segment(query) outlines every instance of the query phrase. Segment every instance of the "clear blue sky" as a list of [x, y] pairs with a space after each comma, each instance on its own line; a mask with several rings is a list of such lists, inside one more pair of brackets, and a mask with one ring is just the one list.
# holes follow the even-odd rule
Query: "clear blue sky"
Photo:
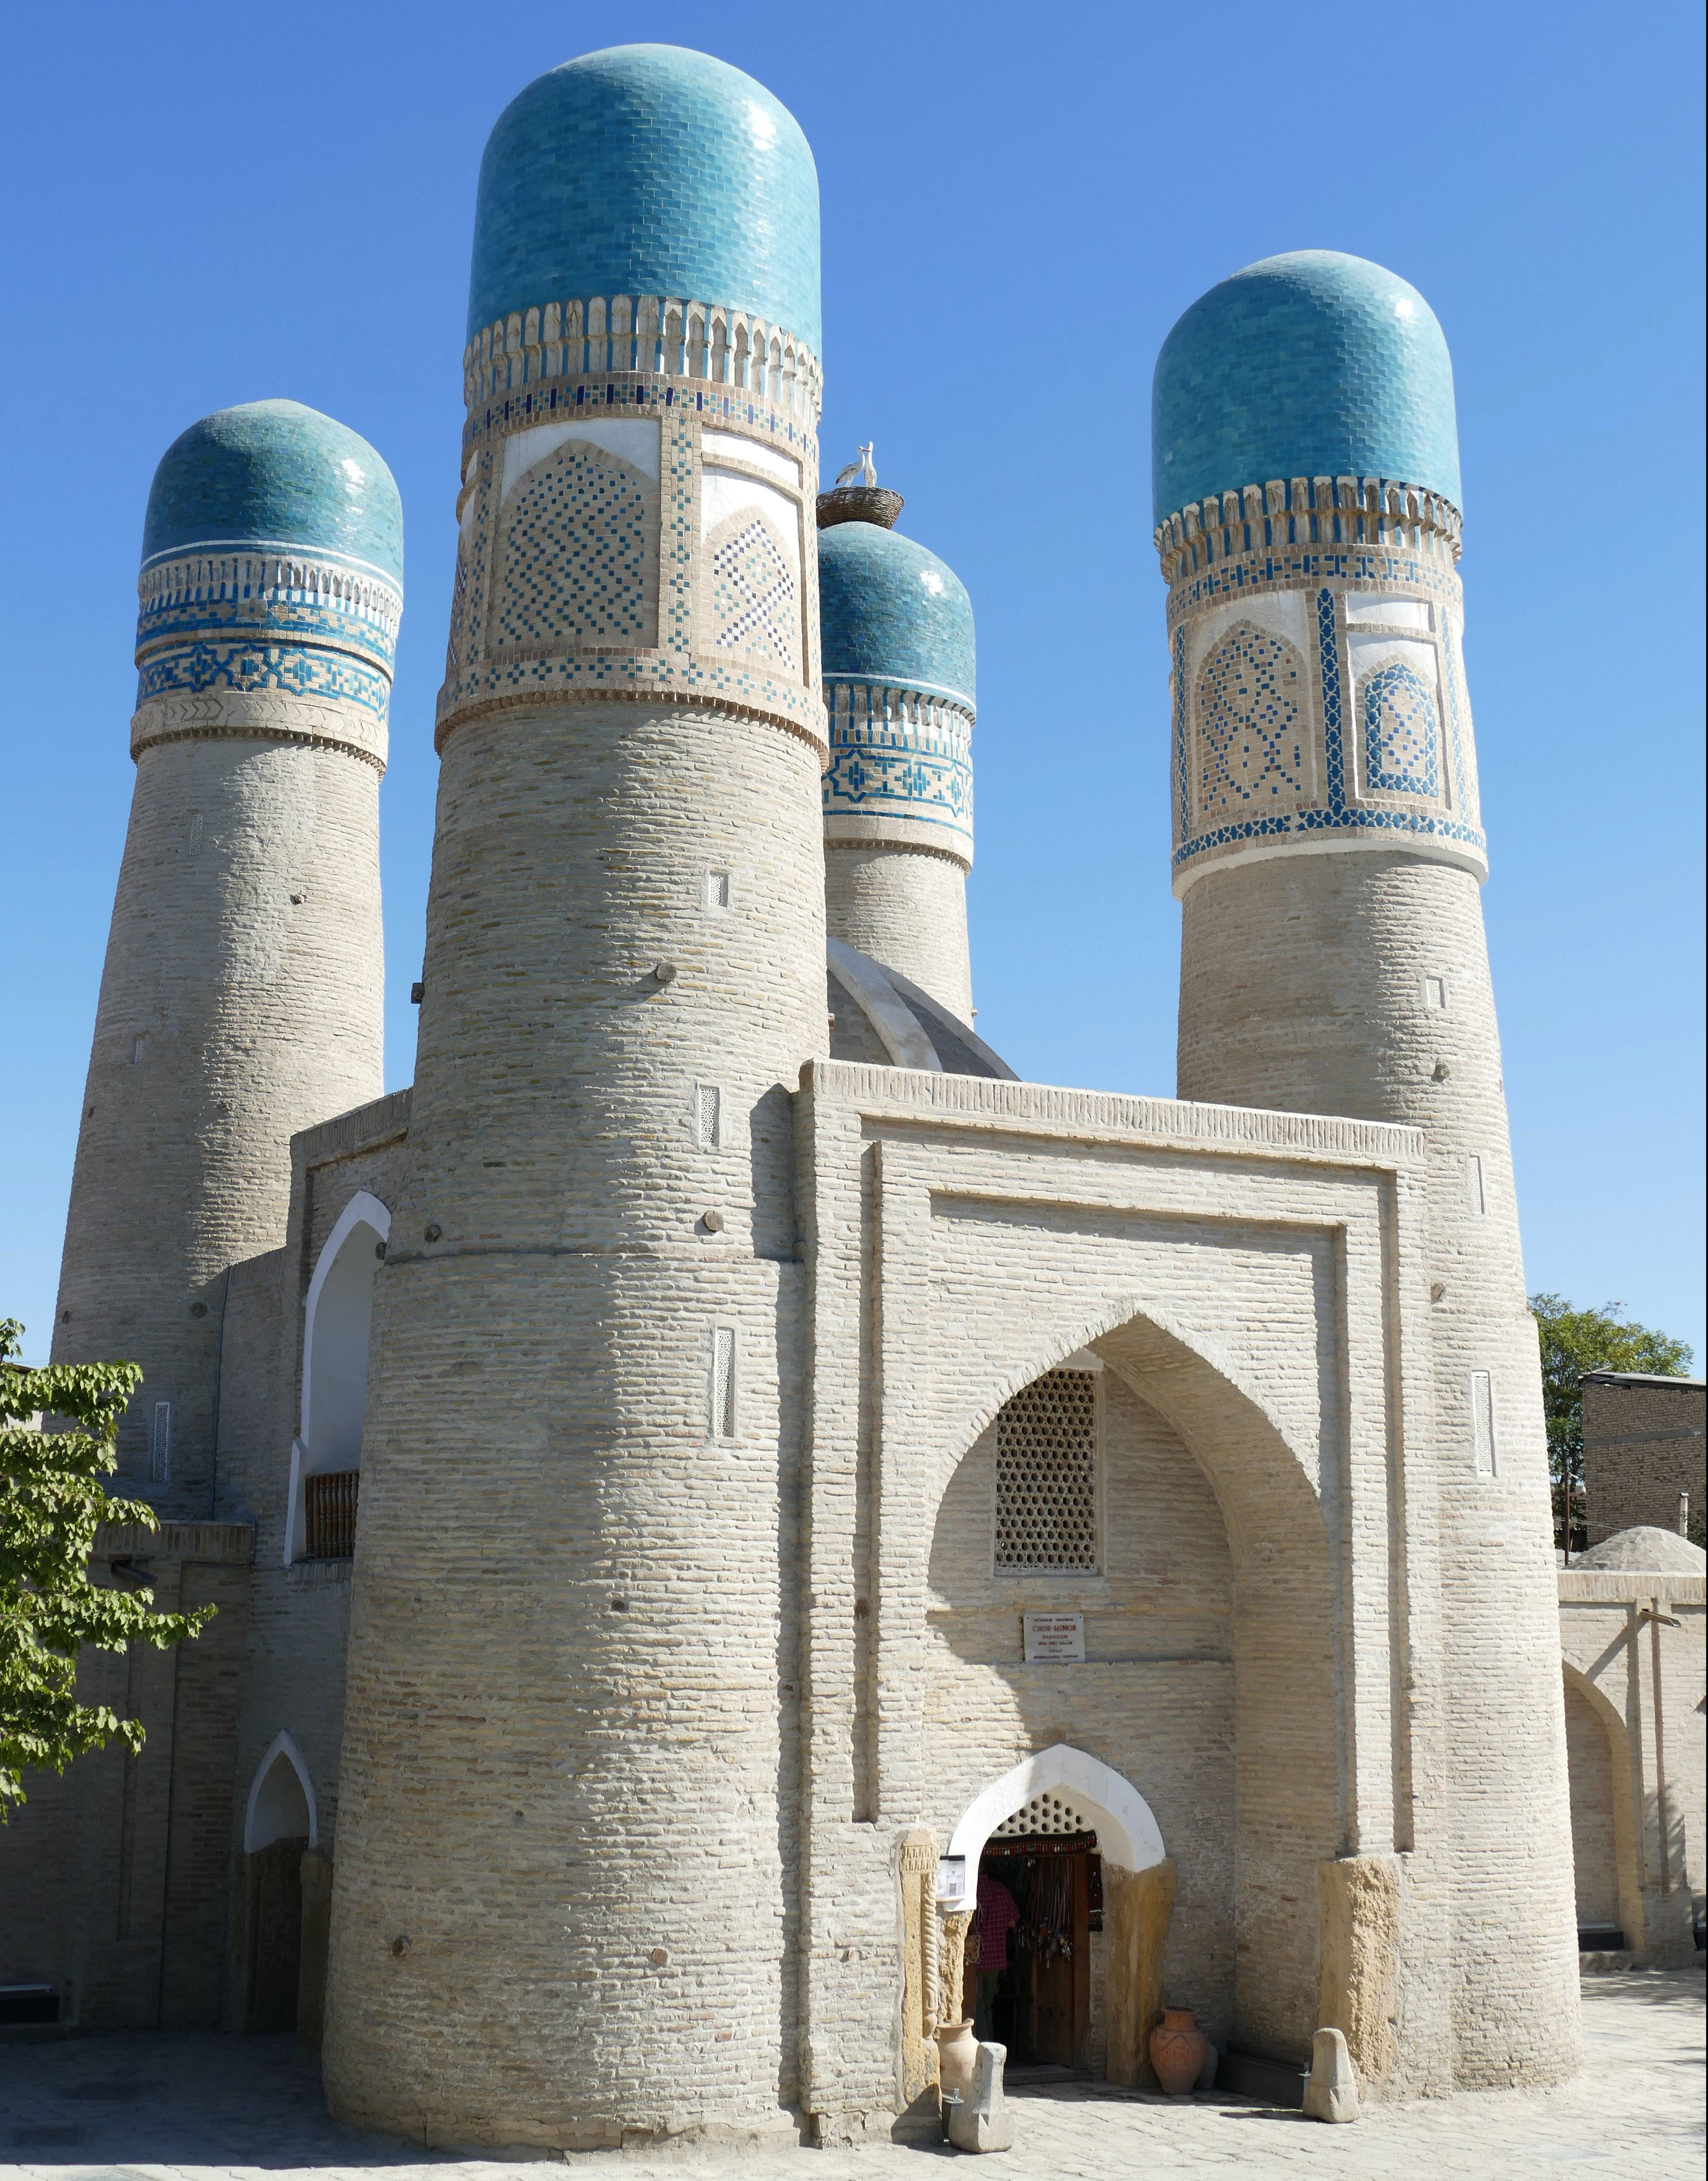
[[[369, 437], [396, 473], [406, 516], [407, 594], [383, 808], [390, 1085], [409, 1081], [436, 770], [429, 736], [450, 596], [467, 258], [477, 164], [490, 123], [533, 75], [583, 50], [622, 40], [704, 44], [762, 79], [799, 117], [816, 153], [823, 197], [826, 464], [870, 437], [910, 530], [957, 568], [980, 616], [977, 862], [970, 892], [980, 1028], [1025, 1076], [1059, 1083], [1171, 1093], [1179, 922], [1168, 886], [1164, 598], [1148, 533], [1147, 404], [1152, 359], [1174, 318], [1214, 280], [1275, 251], [1331, 246], [1392, 266], [1430, 299], [1455, 356], [1467, 509], [1468, 650], [1494, 875], [1485, 892], [1531, 1285], [1609, 1299], [1702, 1347], [1702, 34], [1697, 4], [1150, 8], [886, 4], [760, 11], [647, 3], [622, 11], [356, 0], [310, 14], [180, 2], [172, 8], [32, 6], [9, 18], [0, 109], [8, 455], [3, 469], [5, 1028], [0, 1041], [0, 1311], [27, 1320], [26, 1354], [44, 1355], [102, 951], [130, 798], [135, 566], [152, 467], [179, 431], [216, 406], [290, 395]], [[1034, 397], [1017, 408], [992, 398], [1020, 373]]]

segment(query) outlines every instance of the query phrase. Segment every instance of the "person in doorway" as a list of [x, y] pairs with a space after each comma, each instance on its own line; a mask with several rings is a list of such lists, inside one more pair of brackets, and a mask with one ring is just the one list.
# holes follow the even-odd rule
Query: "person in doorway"
[[975, 2013], [976, 2035], [985, 2040], [995, 2036], [994, 2011], [1000, 1985], [1009, 1964], [1011, 1935], [1019, 1920], [1019, 1909], [1008, 1885], [981, 1870], [977, 1886], [978, 1940], [978, 1968]]

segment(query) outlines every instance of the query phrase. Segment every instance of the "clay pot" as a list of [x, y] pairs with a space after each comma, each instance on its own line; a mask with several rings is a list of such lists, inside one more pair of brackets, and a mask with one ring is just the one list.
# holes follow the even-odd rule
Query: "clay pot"
[[1208, 2040], [1197, 2027], [1194, 2009], [1164, 2006], [1163, 2022], [1149, 2034], [1149, 2054], [1162, 2090], [1170, 2097], [1183, 2097], [1191, 2093], [1204, 2064], [1208, 2051]]
[[933, 2033], [938, 2048], [940, 2095], [944, 2102], [943, 2125], [945, 2136], [948, 2130], [948, 2101], [954, 2095], [965, 2102], [970, 2100], [972, 2083], [979, 2048], [972, 2019], [941, 2026]]

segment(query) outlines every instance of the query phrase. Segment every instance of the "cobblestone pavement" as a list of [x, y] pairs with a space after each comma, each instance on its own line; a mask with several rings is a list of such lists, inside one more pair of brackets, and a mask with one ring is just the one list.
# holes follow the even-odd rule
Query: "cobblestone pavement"
[[[1704, 1990], [1701, 1973], [1647, 1973], [1585, 1979], [1586, 2073], [1555, 2091], [1479, 2093], [1371, 2112], [1354, 2128], [1335, 2128], [1215, 2095], [1180, 2105], [1081, 2083], [1023, 2091], [1014, 2099], [1017, 2144], [993, 2181], [1080, 2181], [1081, 2177], [1321, 2173], [1324, 2176], [1517, 2181], [1580, 2166], [1645, 2181], [1701, 2181], [1704, 2155]], [[326, 2117], [315, 2068], [297, 2060], [290, 2040], [182, 2034], [0, 2044], [0, 2162], [25, 2181], [95, 2181], [313, 2173], [318, 2181], [357, 2181], [377, 2171], [431, 2181], [496, 2181], [538, 2171], [538, 2161], [515, 2163], [423, 2153], [337, 2127]], [[568, 2162], [613, 2181], [891, 2181], [959, 2154], [882, 2144], [835, 2151], [690, 2147], [577, 2156]]]

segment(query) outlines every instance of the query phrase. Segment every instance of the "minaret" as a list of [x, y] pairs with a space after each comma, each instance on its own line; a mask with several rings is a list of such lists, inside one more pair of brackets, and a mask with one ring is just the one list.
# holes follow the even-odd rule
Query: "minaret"
[[436, 735], [442, 758], [409, 1155], [375, 1298], [353, 1598], [324, 2066], [335, 2112], [434, 2142], [615, 2145], [633, 2129], [782, 2126], [797, 2069], [791, 1981], [799, 1727], [782, 1564], [797, 1520], [802, 1284], [793, 1197], [791, 1091], [826, 1037], [815, 528], [819, 229], [815, 168], [798, 124], [757, 81], [703, 54], [646, 45], [587, 55], [537, 79], [499, 117], [481, 163], [471, 286], [456, 601]]
[[53, 1348], [54, 1361], [121, 1356], [141, 1362], [146, 1375], [119, 1432], [123, 1483], [179, 1518], [208, 1514], [225, 1271], [285, 1240], [292, 1132], [378, 1096], [383, 1088], [383, 976], [378, 824], [394, 649], [401, 607], [401, 520], [388, 467], [366, 441], [329, 417], [290, 400], [266, 400], [218, 411], [182, 433], [160, 461], [148, 501], [139, 587], [138, 698], [130, 734], [136, 779], [104, 966], [74, 1173]]
[[965, 883], [973, 857], [970, 742], [975, 717], [975, 632], [970, 602], [960, 581], [936, 555], [891, 527], [904, 505], [896, 493], [856, 484], [819, 495], [820, 583], [825, 698], [830, 715], [831, 759], [823, 782], [828, 934], [901, 973], [970, 1024], [972, 1002]]
[[1415, 1851], [1418, 1881], [1445, 1894], [1457, 2079], [1465, 2085], [1552, 2080], [1578, 2064], [1578, 1980], [1551, 1531], [1536, 1337], [1526, 1302], [1499, 1042], [1479, 891], [1487, 871], [1462, 647], [1461, 492], [1451, 363], [1440, 326], [1420, 294], [1368, 261], [1315, 251], [1263, 260], [1210, 290], [1172, 329], [1155, 371], [1153, 433], [1155, 533], [1169, 589], [1175, 889], [1183, 905], [1178, 1087], [1181, 1097], [1412, 1124], [1427, 1136], [1429, 1266], [1442, 1588], [1445, 1774], [1360, 1846]]

